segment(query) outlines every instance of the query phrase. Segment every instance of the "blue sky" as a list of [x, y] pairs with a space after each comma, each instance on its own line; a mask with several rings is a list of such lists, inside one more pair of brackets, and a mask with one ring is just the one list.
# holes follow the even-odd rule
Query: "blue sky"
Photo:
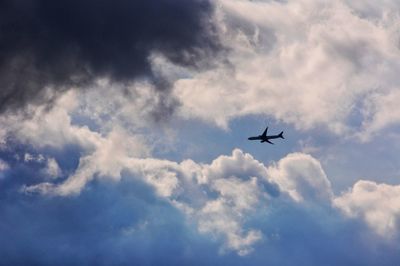
[[[237, 0], [195, 1], [140, 1], [133, 3], [59, 2], [59, 6], [39, 0], [30, 6], [8, 2], [4, 4], [11, 16], [2, 16], [3, 46], [0, 50], [0, 82], [2, 87], [0, 117], [0, 265], [68, 265], [75, 264], [98, 265], [396, 265], [400, 262], [400, 176], [398, 151], [400, 147], [398, 102], [400, 98], [399, 5], [398, 1], [254, 1]], [[268, 125], [270, 135], [284, 131], [285, 140], [274, 140], [275, 145], [249, 141], [247, 137], [260, 134]], [[13, 13], [26, 12], [27, 16], [18, 19]], [[64, 18], [76, 18], [76, 23], [64, 22]], [[23, 34], [11, 35], [14, 26]]]

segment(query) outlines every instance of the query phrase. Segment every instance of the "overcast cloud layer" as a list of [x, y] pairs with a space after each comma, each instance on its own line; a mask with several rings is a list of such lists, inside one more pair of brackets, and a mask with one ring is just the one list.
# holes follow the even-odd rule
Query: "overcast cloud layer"
[[[265, 1], [219, 0], [215, 1], [57, 1], [4, 1], [0, 3], [0, 222], [0, 264], [88, 265], [267, 265], [396, 265], [400, 260], [400, 186], [397, 153], [398, 143], [399, 55], [400, 6], [397, 0], [378, 3], [371, 1]], [[263, 129], [267, 118], [271, 133], [282, 129], [286, 138], [273, 146], [247, 141], [247, 137]], [[372, 168], [374, 176], [363, 177]]]

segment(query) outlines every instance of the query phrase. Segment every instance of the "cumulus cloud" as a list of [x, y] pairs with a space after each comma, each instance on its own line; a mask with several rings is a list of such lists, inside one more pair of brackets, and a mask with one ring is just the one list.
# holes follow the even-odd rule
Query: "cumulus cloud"
[[249, 220], [259, 210], [268, 205], [268, 202], [282, 194], [296, 202], [330, 202], [333, 195], [330, 184], [319, 162], [314, 158], [308, 155], [300, 153], [289, 154], [284, 158], [269, 167], [258, 161], [253, 156], [238, 149], [233, 150], [232, 155], [227, 156], [221, 155], [209, 164], [197, 163], [191, 160], [185, 160], [179, 163], [172, 161], [153, 158], [149, 157], [149, 151], [140, 140], [121, 130], [114, 130], [103, 136], [98, 135], [95, 147], [80, 159], [78, 168], [67, 179], [60, 183], [46, 182], [23, 187], [22, 191], [29, 193], [38, 193], [57, 196], [79, 195], [93, 179], [108, 179], [119, 182], [124, 175], [128, 175], [145, 183], [152, 187], [158, 196], [165, 199], [184, 213], [189, 221], [193, 221], [197, 225], [199, 232], [213, 236], [223, 241], [222, 250], [235, 250], [240, 255], [247, 255], [252, 251], [255, 244], [260, 242], [263, 238], [262, 232], [256, 228], [251, 228], [246, 225]]
[[[235, 149], [232, 156], [222, 156], [214, 160], [211, 165], [203, 164], [198, 164], [190, 160], [179, 163], [151, 158], [138, 158], [137, 149], [133, 146], [121, 141], [126, 138], [117, 133], [113, 132], [103, 143], [94, 153], [81, 159], [77, 170], [62, 183], [58, 185], [46, 182], [30, 186], [24, 186], [21, 190], [27, 193], [38, 193], [65, 196], [80, 193], [88, 183], [95, 178], [119, 181], [122, 177], [123, 172], [127, 172], [154, 188], [157, 195], [170, 201], [175, 206], [180, 209], [198, 224], [199, 231], [224, 239], [225, 243], [224, 247], [228, 250], [236, 250], [243, 256], [252, 250], [251, 246], [262, 238], [261, 234], [258, 230], [244, 228], [245, 215], [255, 211], [261, 199], [277, 195], [278, 187], [266, 175], [266, 168], [251, 156]], [[256, 165], [264, 170], [259, 171], [252, 169], [251, 165]], [[268, 189], [263, 190], [264, 183]], [[213, 199], [214, 194], [218, 197]]]
[[152, 187], [157, 195], [167, 201], [185, 214], [187, 219], [196, 225], [200, 233], [212, 236], [222, 242], [221, 252], [233, 250], [240, 255], [247, 255], [253, 250], [255, 245], [264, 239], [264, 235], [260, 229], [247, 225], [251, 218], [261, 210], [268, 210], [268, 205], [275, 201], [292, 201], [294, 205], [311, 207], [317, 205], [323, 209], [329, 209], [333, 206], [344, 212], [348, 217], [359, 217], [363, 220], [381, 236], [386, 237], [398, 230], [398, 219], [399, 211], [396, 207], [398, 188], [394, 186], [379, 184], [368, 181], [360, 181], [354, 185], [353, 190], [338, 196], [334, 195], [329, 181], [318, 160], [309, 155], [301, 153], [289, 154], [277, 162], [267, 166], [256, 160], [253, 156], [238, 149], [234, 149], [231, 156], [221, 155], [209, 164], [197, 163], [191, 160], [185, 160], [179, 163], [172, 161], [148, 157], [148, 150], [140, 144], [140, 140], [136, 139], [120, 130], [115, 130], [104, 136], [100, 136], [95, 149], [80, 159], [78, 169], [61, 183], [46, 182], [23, 187], [22, 191], [29, 193], [38, 193], [56, 196], [78, 195], [95, 179], [101, 180], [106, 179], [119, 182], [125, 176], [141, 181]]
[[400, 227], [400, 186], [398, 185], [379, 184], [373, 181], [359, 180], [351, 189], [340, 196], [334, 199], [334, 204], [346, 215], [353, 218], [358, 217], [366, 221], [369, 226], [379, 234], [388, 238], [393, 238], [399, 233]]
[[[42, 194], [55, 197], [79, 195], [87, 192], [86, 188], [97, 180], [101, 182], [108, 180], [117, 183], [127, 178], [146, 184], [153, 189], [158, 198], [163, 199], [182, 213], [186, 218], [188, 224], [194, 224], [200, 234], [216, 239], [221, 244], [220, 251], [224, 254], [229, 251], [233, 251], [242, 256], [250, 256], [255, 248], [271, 238], [260, 222], [254, 224], [255, 217], [271, 211], [278, 206], [290, 205], [312, 209], [317, 205], [330, 212], [331, 204], [351, 217], [359, 218], [384, 237], [396, 231], [396, 223], [383, 227], [378, 223], [387, 218], [396, 220], [397, 211], [389, 212], [378, 209], [388, 204], [381, 201], [381, 194], [371, 197], [377, 201], [376, 209], [369, 209], [355, 201], [352, 196], [346, 194], [337, 197], [333, 194], [331, 185], [319, 161], [311, 156], [303, 153], [291, 153], [274, 163], [267, 165], [257, 160], [250, 154], [234, 148], [231, 155], [221, 155], [209, 163], [200, 163], [189, 159], [178, 162], [151, 157], [151, 150], [141, 136], [121, 127], [123, 119], [113, 121], [114, 127], [106, 125], [97, 132], [84, 125], [74, 124], [71, 116], [77, 105], [70, 106], [74, 101], [74, 91], [60, 98], [60, 105], [44, 115], [33, 115], [34, 122], [29, 120], [19, 124], [10, 124], [14, 136], [38, 149], [49, 146], [59, 149], [69, 144], [79, 145], [81, 149], [78, 167], [66, 179], [46, 180], [42, 183], [30, 183], [22, 186], [20, 190], [26, 195]], [[52, 165], [52, 158], [46, 156], [47, 168], [53, 172], [58, 172], [56, 164]], [[100, 122], [104, 112], [101, 108], [93, 114]], [[40, 156], [31, 154], [26, 156], [28, 161]], [[30, 126], [34, 126], [42, 130], [29, 131]], [[125, 117], [127, 113], [122, 112], [118, 116]], [[58, 123], [61, 118], [68, 123]], [[370, 217], [382, 217], [377, 219]]]
[[[221, 244], [220, 252], [234, 251], [241, 256], [250, 255], [255, 248], [271, 238], [263, 226], [254, 222], [255, 217], [268, 212], [279, 206], [291, 205], [313, 209], [316, 204], [324, 210], [331, 211], [331, 204], [349, 216], [359, 218], [384, 237], [396, 231], [396, 222], [383, 227], [378, 223], [387, 218], [396, 221], [398, 215], [397, 210], [386, 212], [379, 209], [387, 203], [381, 202], [381, 194], [371, 197], [378, 202], [375, 208], [369, 209], [360, 203], [349, 193], [337, 197], [333, 194], [331, 185], [319, 161], [311, 156], [303, 153], [292, 153], [272, 164], [266, 165], [239, 149], [234, 149], [231, 155], [221, 155], [209, 163], [200, 163], [189, 159], [179, 162], [151, 157], [151, 149], [143, 138], [129, 127], [124, 128], [124, 120], [137, 109], [129, 109], [118, 113], [121, 109], [111, 106], [109, 110], [102, 110], [106, 103], [81, 106], [75, 102], [76, 96], [73, 91], [59, 99], [59, 104], [49, 112], [43, 112], [39, 108], [30, 119], [14, 125], [12, 115], [5, 120], [10, 126], [8, 135], [12, 135], [17, 139], [38, 149], [49, 147], [60, 149], [70, 144], [78, 145], [81, 150], [78, 166], [66, 179], [48, 180], [42, 183], [30, 183], [22, 186], [20, 190], [26, 195], [42, 194], [55, 197], [78, 195], [86, 193], [86, 188], [92, 184], [94, 180], [103, 181], [110, 180], [115, 183], [121, 182], [125, 177], [145, 184], [152, 189], [157, 197], [164, 200], [181, 212], [186, 218], [188, 224], [194, 224], [200, 233], [215, 239]], [[99, 127], [97, 132], [85, 125], [74, 124], [73, 112], [92, 114], [90, 118], [99, 125], [105, 115], [115, 112], [118, 111], [114, 121]], [[55, 178], [61, 170], [57, 162], [50, 157], [45, 156], [46, 168]], [[39, 155], [28, 154], [25, 159], [30, 162]], [[115, 101], [110, 98], [109, 103], [120, 103], [125, 106], [124, 102]], [[133, 127], [141, 125], [138, 118]], [[100, 109], [91, 109], [96, 106]], [[60, 123], [61, 118], [65, 123]]]
[[219, 179], [212, 183], [212, 189], [220, 195], [216, 200], [210, 200], [199, 210], [192, 211], [198, 221], [199, 231], [205, 233], [221, 236], [225, 239], [225, 248], [238, 251], [238, 255], [246, 255], [253, 250], [252, 246], [263, 238], [261, 231], [253, 229], [247, 230], [243, 230], [243, 224], [246, 219], [242, 216], [248, 215], [255, 211], [259, 205], [261, 192], [259, 188], [255, 177], [248, 181], [241, 181], [235, 178], [223, 179]]
[[333, 195], [331, 185], [319, 161], [309, 155], [301, 153], [294, 153], [288, 155], [282, 159], [275, 165], [268, 167], [267, 171], [272, 180], [278, 183], [280, 187], [287, 191], [292, 198], [296, 201], [319, 202], [330, 202]]
[[[248, 115], [263, 114], [284, 122], [293, 124], [299, 129], [308, 129], [323, 125], [334, 132], [352, 134], [356, 131], [376, 131], [388, 124], [398, 123], [397, 116], [388, 110], [395, 111], [390, 103], [380, 110], [381, 105], [393, 98], [399, 83], [398, 74], [400, 67], [400, 52], [398, 48], [398, 2], [392, 1], [378, 5], [371, 1], [360, 3], [345, 1], [328, 2], [324, 1], [266, 1], [220, 0], [217, 14], [221, 38], [224, 44], [230, 48], [229, 57], [229, 64], [221, 63], [219, 69], [192, 74], [190, 77], [175, 81], [175, 93], [182, 103], [181, 115], [185, 117], [196, 117], [224, 128], [228, 128], [228, 122], [234, 118]], [[367, 122], [372, 115], [374, 117], [371, 125], [363, 122]], [[368, 108], [369, 101], [378, 108]], [[375, 93], [384, 97], [374, 98]]]

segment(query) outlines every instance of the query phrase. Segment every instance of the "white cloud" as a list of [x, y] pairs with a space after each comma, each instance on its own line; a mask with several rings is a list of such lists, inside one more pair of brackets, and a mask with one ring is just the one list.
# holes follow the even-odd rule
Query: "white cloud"
[[[154, 188], [157, 195], [165, 199], [178, 208], [192, 221], [198, 226], [199, 232], [212, 235], [223, 241], [222, 250], [234, 250], [240, 255], [245, 255], [252, 251], [255, 244], [262, 240], [263, 236], [258, 228], [249, 228], [247, 223], [253, 214], [268, 206], [269, 200], [285, 193], [298, 204], [311, 203], [315, 204], [335, 202], [335, 205], [349, 215], [363, 217], [369, 225], [383, 235], [395, 230], [398, 210], [383, 211], [378, 208], [385, 205], [385, 197], [380, 194], [374, 196], [378, 206], [372, 209], [362, 208], [350, 193], [334, 199], [330, 183], [319, 162], [309, 155], [301, 153], [292, 153], [268, 167], [241, 150], [235, 149], [230, 156], [221, 155], [209, 164], [197, 163], [191, 160], [185, 160], [179, 163], [173, 161], [150, 158], [151, 152], [142, 136], [122, 127], [124, 119], [118, 120], [112, 128], [108, 123], [98, 133], [85, 126], [73, 125], [70, 114], [76, 111], [76, 107], [67, 109], [77, 96], [70, 93], [60, 99], [59, 105], [49, 112], [40, 109], [33, 113], [32, 119], [16, 125], [12, 123], [16, 117], [2, 118], [12, 126], [10, 130], [20, 140], [36, 147], [50, 146], [59, 148], [67, 144], [76, 144], [84, 149], [77, 170], [61, 183], [46, 182], [21, 188], [22, 192], [65, 196], [79, 193], [85, 188], [86, 184], [95, 178], [119, 181], [124, 173], [141, 180]], [[46, 171], [49, 176], [56, 177], [62, 172], [54, 158], [46, 158]], [[25, 154], [24, 161], [43, 160], [30, 154]], [[380, 222], [387, 218], [392, 221], [380, 226]], [[102, 115], [98, 115], [100, 122]], [[59, 123], [60, 119], [66, 123]], [[100, 109], [99, 113], [106, 111]]]
[[375, 135], [382, 130], [390, 126], [398, 124], [398, 121], [400, 121], [400, 112], [398, 106], [400, 99], [400, 87], [398, 89], [387, 94], [377, 93], [371, 95], [366, 99], [365, 104], [364, 115], [365, 119], [362, 126], [364, 130], [357, 135], [363, 141], [368, 141], [371, 137]]
[[336, 207], [343, 211], [343, 213], [350, 217], [359, 217], [367, 222], [367, 224], [379, 234], [388, 238], [394, 237], [400, 231], [400, 186], [398, 185], [378, 184], [372, 181], [360, 180], [355, 184], [351, 190], [334, 199], [334, 203]]
[[[188, 160], [178, 164], [174, 162], [149, 158], [143, 159], [127, 155], [125, 150], [110, 151], [107, 147], [115, 149], [112, 135], [109, 140], [105, 140], [105, 147], [101, 148], [89, 157], [82, 159], [78, 168], [74, 175], [70, 176], [63, 184], [56, 186], [46, 183], [24, 188], [24, 192], [35, 192], [65, 195], [73, 193], [79, 193], [86, 184], [96, 176], [100, 178], [111, 178], [115, 180], [119, 179], [123, 170], [131, 172], [153, 187], [159, 196], [175, 201], [180, 204], [182, 210], [193, 210], [186, 213], [198, 222], [200, 232], [216, 234], [226, 240], [226, 248], [236, 250], [241, 254], [246, 254], [251, 250], [250, 246], [261, 238], [260, 233], [254, 230], [245, 231], [242, 227], [245, 213], [254, 210], [260, 194], [255, 176], [247, 182], [232, 176], [228, 179], [224, 179], [227, 174], [232, 175], [236, 173], [229, 166], [239, 169], [239, 174], [249, 170], [249, 165], [239, 161], [246, 156], [250, 164], [261, 164], [248, 155], [236, 149], [232, 157], [222, 156], [214, 161], [212, 165], [200, 165]], [[209, 195], [201, 193], [204, 188], [220, 195], [216, 200], [209, 199]], [[199, 183], [203, 178], [203, 174], [213, 173], [212, 177], [205, 177], [206, 182]], [[230, 222], [230, 226], [224, 226], [225, 222]], [[223, 169], [227, 172], [221, 172], [221, 165]], [[234, 164], [235, 158], [239, 164]], [[179, 197], [185, 200], [178, 201]], [[98, 154], [103, 154], [105, 159]], [[212, 208], [213, 205], [218, 209]]]
[[98, 144], [93, 152], [81, 158], [77, 170], [63, 182], [59, 184], [44, 183], [22, 188], [23, 192], [30, 193], [38, 192], [44, 194], [65, 196], [80, 193], [88, 183], [95, 178], [102, 179], [106, 178], [116, 181], [120, 180], [124, 172], [129, 174], [134, 178], [138, 178], [154, 188], [157, 195], [167, 200], [187, 215], [188, 219], [193, 221], [197, 224], [199, 232], [212, 235], [219, 239], [224, 240], [222, 250], [235, 250], [240, 255], [245, 255], [252, 251], [254, 245], [262, 239], [262, 232], [255, 228], [248, 228], [246, 223], [254, 214], [267, 206], [270, 199], [275, 198], [281, 193], [285, 193], [298, 202], [328, 200], [332, 195], [329, 182], [318, 161], [311, 156], [299, 153], [291, 154], [281, 160], [275, 165], [268, 167], [255, 159], [250, 155], [238, 149], [234, 149], [231, 156], [221, 155], [209, 164], [202, 164], [189, 160], [185, 160], [180, 163], [148, 157], [148, 150], [142, 146], [140, 139], [135, 139], [132, 135], [128, 135], [122, 130], [113, 130], [108, 136], [99, 137]]
[[[16, 113], [8, 113], [0, 116], [0, 123], [3, 127], [0, 131], [0, 145], [6, 145], [7, 138], [16, 139], [18, 142], [31, 145], [38, 149], [49, 147], [61, 149], [67, 145], [76, 145], [82, 148], [84, 152], [90, 153], [102, 142], [102, 135], [107, 135], [117, 128], [122, 129], [128, 134], [138, 136], [142, 135], [159, 136], [160, 132], [153, 134], [148, 132], [149, 126], [163, 115], [168, 116], [167, 112], [172, 110], [175, 103], [173, 98], [169, 98], [157, 92], [153, 85], [143, 82], [139, 82], [121, 85], [115, 84], [107, 80], [98, 80], [96, 84], [84, 91], [70, 90], [58, 98], [50, 109], [46, 106], [28, 106], [26, 112]], [[166, 114], [158, 113], [165, 110]]]
[[[31, 115], [27, 117], [24, 113], [19, 113], [4, 115], [0, 117], [0, 124], [7, 129], [5, 133], [0, 135], [4, 138], [1, 140], [5, 143], [8, 136], [19, 141], [18, 142], [31, 145], [37, 148], [49, 147], [62, 148], [67, 144], [78, 145], [88, 150], [93, 149], [96, 145], [100, 138], [100, 134], [91, 130], [86, 126], [81, 126], [73, 125], [71, 119], [70, 112], [76, 108], [77, 96], [76, 91], [69, 91], [58, 100], [50, 111], [45, 106], [37, 107], [30, 106], [27, 111]], [[31, 157], [28, 153], [26, 160]]]
[[141, 158], [136, 146], [137, 142], [119, 132], [114, 132], [100, 141], [101, 144], [93, 154], [83, 157], [76, 172], [61, 184], [44, 183], [22, 188], [22, 192], [31, 193], [36, 192], [53, 195], [69, 195], [78, 193], [94, 178], [107, 178], [118, 181], [121, 177], [123, 171], [132, 173], [134, 178], [138, 178], [153, 187], [158, 195], [166, 199], [179, 208], [191, 219], [197, 223], [200, 232], [214, 235], [225, 242], [224, 249], [229, 250], [235, 250], [243, 256], [252, 250], [252, 245], [262, 238], [261, 233], [255, 229], [248, 229], [244, 227], [246, 216], [255, 211], [261, 199], [267, 199], [270, 195], [268, 189], [263, 191], [264, 186], [272, 188], [273, 182], [267, 179], [265, 167], [251, 156], [239, 150], [234, 150], [232, 156], [220, 156], [210, 164], [198, 164], [190, 160], [186, 160], [180, 163], [152, 158]]
[[98, 140], [96, 150], [92, 153], [80, 159], [78, 168], [73, 175], [68, 178], [62, 185], [58, 186], [55, 192], [57, 194], [66, 195], [79, 193], [89, 181], [91, 181], [97, 174], [100, 178], [105, 177], [118, 181], [121, 177], [121, 171], [131, 165], [136, 169], [138, 158], [131, 162], [130, 157], [134, 158], [141, 157], [148, 154], [148, 150], [139, 137], [135, 138], [136, 137], [128, 135], [121, 129], [115, 129], [106, 137], [102, 137]]
[[194, 215], [198, 218], [199, 231], [205, 233], [210, 233], [223, 236], [226, 240], [226, 248], [238, 251], [239, 255], [245, 255], [252, 251], [252, 245], [262, 239], [262, 233], [258, 230], [251, 229], [246, 232], [243, 229], [244, 216], [255, 211], [259, 206], [260, 199], [267, 198], [265, 194], [262, 198], [263, 193], [260, 189], [256, 176], [247, 181], [243, 181], [235, 177], [226, 179], [218, 179], [211, 183], [211, 188], [219, 194], [218, 198], [214, 200], [210, 200]]
[[321, 166], [320, 162], [311, 156], [303, 153], [292, 153], [283, 158], [276, 164], [268, 167], [268, 173], [271, 179], [278, 183], [281, 189], [288, 192], [291, 197], [296, 201], [323, 202], [330, 202], [333, 195], [330, 182]]
[[54, 158], [48, 158], [47, 161], [46, 166], [44, 170], [45, 175], [51, 178], [51, 179], [55, 179], [59, 177], [61, 174], [61, 170], [57, 162]]
[[[400, 21], [398, 15], [392, 7], [399, 3], [391, 2], [377, 5], [374, 1], [353, 2], [333, 1], [288, 1], [282, 2], [268, 1], [219, 0], [218, 19], [221, 37], [225, 45], [230, 49], [228, 55], [229, 64], [222, 63], [215, 69], [199, 73], [193, 73], [191, 77], [178, 80], [175, 84], [175, 93], [182, 103], [181, 113], [182, 117], [196, 117], [213, 123], [227, 129], [229, 120], [237, 117], [254, 114], [264, 114], [294, 125], [299, 129], [308, 129], [321, 125], [325, 126], [337, 133], [351, 133], [358, 130], [358, 125], [350, 124], [349, 119], [354, 112], [361, 112], [359, 104], [372, 93], [378, 92], [386, 95], [398, 90], [399, 79], [397, 74], [400, 70], [400, 51], [398, 47], [399, 36], [398, 27]], [[397, 117], [392, 123], [399, 123]], [[368, 117], [360, 117], [364, 121]]]

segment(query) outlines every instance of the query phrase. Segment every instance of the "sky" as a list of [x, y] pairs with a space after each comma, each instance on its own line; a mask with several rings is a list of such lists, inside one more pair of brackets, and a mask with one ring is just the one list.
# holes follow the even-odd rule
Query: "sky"
[[[400, 2], [396, 0], [374, 1], [270, 0], [100, 0], [40, 0], [28, 1], [2, 0], [0, 7], [0, 265], [398, 265], [400, 261], [400, 125]], [[246, 140], [251, 136], [261, 134], [267, 125], [271, 135], [284, 131], [285, 139], [275, 139], [273, 145]]]

